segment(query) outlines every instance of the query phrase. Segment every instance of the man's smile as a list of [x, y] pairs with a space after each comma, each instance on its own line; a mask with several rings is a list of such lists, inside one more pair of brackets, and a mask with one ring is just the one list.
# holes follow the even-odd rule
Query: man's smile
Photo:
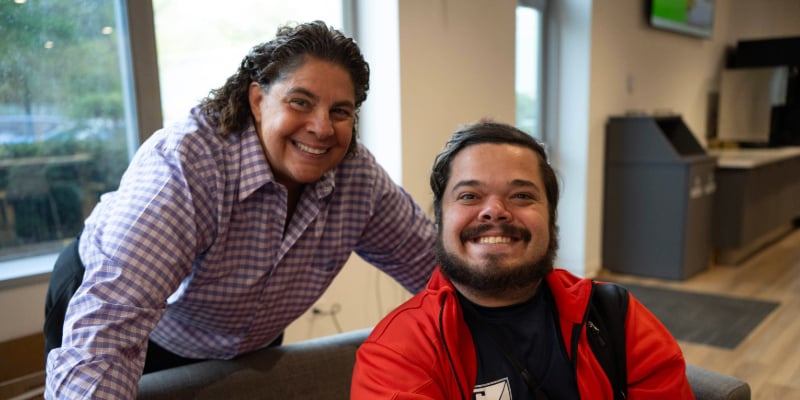
[[505, 236], [483, 236], [473, 239], [474, 242], [481, 244], [499, 244], [510, 243], [515, 239]]
[[474, 227], [465, 229], [460, 236], [462, 243], [489, 244], [507, 244], [519, 241], [528, 242], [531, 240], [532, 236], [529, 230], [509, 225], [496, 225], [484, 223]]

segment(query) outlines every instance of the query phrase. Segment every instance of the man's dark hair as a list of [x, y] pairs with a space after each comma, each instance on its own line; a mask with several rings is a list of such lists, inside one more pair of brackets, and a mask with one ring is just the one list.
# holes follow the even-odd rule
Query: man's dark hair
[[369, 66], [355, 41], [320, 20], [308, 23], [293, 25], [285, 25], [279, 28], [274, 39], [256, 46], [244, 57], [237, 72], [228, 78], [223, 86], [210, 92], [200, 105], [201, 112], [213, 124], [218, 126], [219, 133], [224, 136], [244, 130], [252, 121], [252, 111], [249, 104], [249, 87], [252, 82], [257, 82], [266, 92], [273, 83], [283, 80], [291, 73], [311, 58], [333, 63], [342, 67], [348, 72], [353, 82], [356, 112], [349, 152], [355, 151], [357, 132], [358, 109], [366, 99], [369, 86]]
[[453, 160], [460, 151], [472, 145], [485, 144], [509, 144], [528, 148], [532, 150], [538, 155], [540, 168], [548, 202], [551, 236], [557, 235], [557, 208], [559, 197], [559, 186], [556, 173], [549, 163], [547, 154], [542, 144], [526, 133], [510, 125], [493, 122], [480, 122], [460, 128], [452, 135], [441, 152], [435, 158], [430, 178], [430, 184], [433, 194], [433, 204], [436, 223], [441, 227], [442, 217], [442, 198], [451, 174], [451, 165]]

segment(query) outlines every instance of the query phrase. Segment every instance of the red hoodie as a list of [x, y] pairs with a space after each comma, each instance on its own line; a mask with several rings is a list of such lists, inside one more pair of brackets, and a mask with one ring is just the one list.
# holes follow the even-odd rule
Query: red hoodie
[[[453, 286], [437, 268], [424, 291], [415, 296], [387, 315], [375, 328], [358, 350], [351, 388], [351, 399], [363, 400], [384, 399], [471, 399], [476, 377], [476, 356], [469, 328], [465, 322]], [[685, 363], [680, 347], [663, 325], [639, 302], [631, 296], [626, 321], [626, 341], [628, 388], [628, 399], [695, 399], [685, 374]], [[564, 270], [557, 269], [544, 278], [552, 291], [559, 317], [559, 325], [568, 356], [575, 367], [579, 394], [582, 399], [613, 399], [612, 388], [601, 366], [594, 356], [586, 337], [586, 330], [583, 326], [591, 288], [591, 280], [577, 277]], [[573, 343], [573, 332], [580, 332], [577, 343]]]

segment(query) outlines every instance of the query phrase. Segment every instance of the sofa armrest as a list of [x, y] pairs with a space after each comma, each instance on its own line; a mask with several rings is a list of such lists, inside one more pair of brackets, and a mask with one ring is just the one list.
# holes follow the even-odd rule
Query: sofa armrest
[[263, 349], [229, 360], [217, 360], [205, 361], [142, 375], [139, 384], [137, 398], [141, 400], [182, 399], [340, 399], [349, 399], [350, 383], [357, 349], [372, 329], [368, 328], [277, 347]]
[[688, 380], [697, 400], [749, 400], [751, 397], [750, 387], [747, 383], [732, 376], [722, 374], [701, 368], [697, 366], [687, 364], [686, 372]]

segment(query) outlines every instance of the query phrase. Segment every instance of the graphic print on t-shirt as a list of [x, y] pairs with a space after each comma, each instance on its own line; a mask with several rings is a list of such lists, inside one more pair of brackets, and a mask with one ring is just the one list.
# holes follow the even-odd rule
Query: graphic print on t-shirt
[[473, 392], [473, 400], [512, 400], [512, 397], [508, 378], [503, 378], [492, 382], [480, 385], [476, 385]]

